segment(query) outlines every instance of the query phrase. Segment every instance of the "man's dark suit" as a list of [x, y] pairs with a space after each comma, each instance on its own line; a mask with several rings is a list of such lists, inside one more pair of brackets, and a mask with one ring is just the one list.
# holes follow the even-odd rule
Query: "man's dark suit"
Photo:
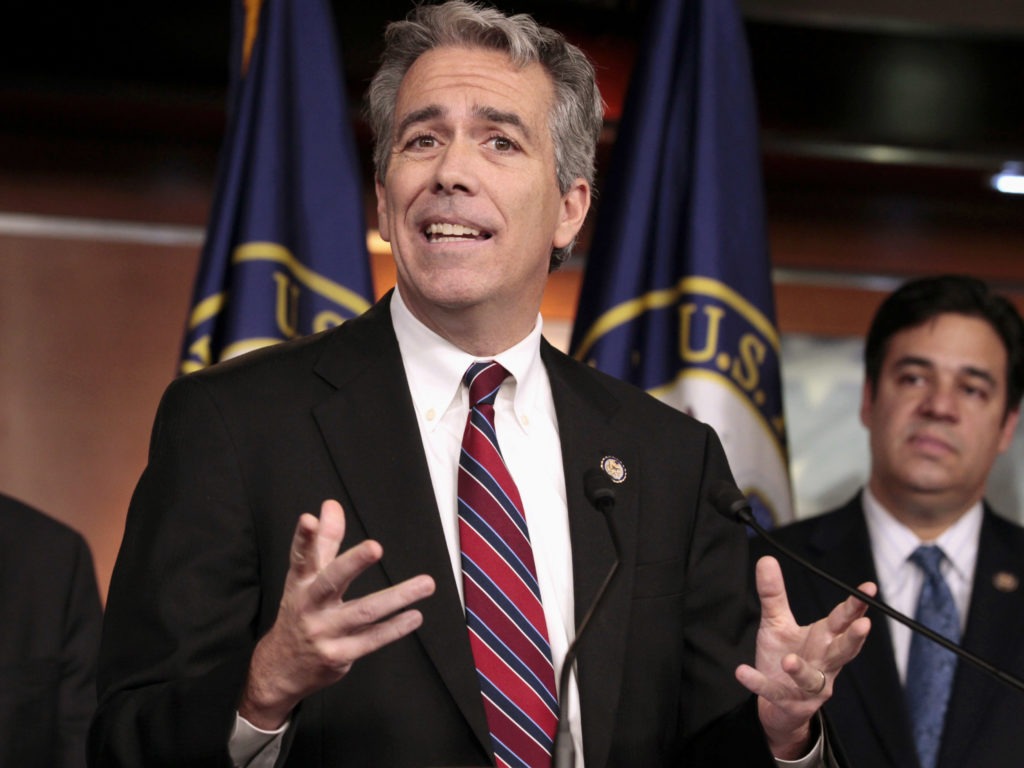
[[[302, 702], [286, 738], [287, 765], [480, 766], [489, 761], [487, 730], [462, 612], [386, 299], [362, 317], [325, 334], [279, 346], [172, 383], [157, 414], [149, 463], [135, 492], [110, 592], [100, 671], [101, 704], [90, 744], [96, 765], [221, 765], [253, 645], [274, 621], [288, 565], [288, 551], [297, 517], [331, 497], [342, 502], [348, 520], [343, 550], [370, 536], [383, 544], [384, 560], [357, 579], [348, 596], [375, 591], [422, 572], [435, 577], [437, 593], [421, 605], [425, 623], [415, 634], [360, 660], [342, 681]], [[622, 548], [622, 568], [578, 655], [585, 750], [587, 765], [772, 765], [756, 720], [753, 700], [733, 679], [735, 664], [753, 659], [752, 622], [746, 598], [746, 545], [742, 531], [722, 520], [705, 501], [708, 484], [729, 472], [714, 432], [634, 389], [573, 361], [544, 343], [542, 349], [554, 396], [563, 451], [571, 532], [577, 618], [586, 609], [613, 560], [613, 545], [605, 525], [584, 497], [582, 477], [607, 454], [621, 458], [629, 475], [618, 488], [614, 518]], [[733, 711], [700, 739], [688, 738], [709, 720]]]
[[[824, 708], [851, 765], [872, 768], [912, 768], [918, 765], [885, 616], [871, 609], [872, 630], [860, 655], [847, 665], [837, 679], [833, 696]], [[1024, 678], [1024, 590], [1019, 582], [1024, 573], [1024, 530], [985, 509], [967, 625], [961, 641], [964, 647], [1015, 676]], [[1011, 690], [964, 662], [959, 663], [952, 691], [938, 764], [939, 768], [964, 768], [970, 766], [1005, 768], [1024, 764], [1020, 729], [1024, 726], [1024, 694]], [[780, 541], [832, 574], [854, 585], [877, 580], [860, 494], [842, 508], [779, 529], [775, 534]], [[751, 548], [753, 558], [773, 553], [782, 564], [791, 607], [798, 621], [806, 621], [827, 611], [843, 593], [758, 541]]]
[[0, 766], [27, 768], [71, 768], [85, 765], [86, 731], [96, 703], [95, 674], [101, 627], [101, 607], [92, 558], [83, 537], [63, 524], [9, 497], [0, 496]]

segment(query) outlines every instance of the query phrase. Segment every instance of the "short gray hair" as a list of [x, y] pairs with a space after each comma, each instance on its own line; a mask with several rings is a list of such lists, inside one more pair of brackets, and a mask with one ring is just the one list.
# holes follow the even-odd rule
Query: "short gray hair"
[[[533, 63], [540, 63], [552, 79], [555, 95], [550, 121], [555, 157], [556, 178], [560, 192], [565, 195], [576, 178], [584, 178], [593, 189], [596, 145], [603, 125], [603, 105], [592, 64], [584, 53], [553, 29], [539, 25], [532, 17], [522, 14], [507, 16], [498, 10], [463, 0], [450, 0], [442, 4], [417, 6], [404, 21], [390, 23], [385, 32], [385, 47], [380, 66], [368, 87], [366, 112], [374, 135], [374, 165], [377, 179], [384, 184], [391, 152], [398, 90], [407, 71], [422, 54], [435, 48], [449, 46], [475, 47], [505, 52], [515, 66], [524, 67]], [[551, 268], [555, 269], [569, 257], [575, 240], [566, 247], [553, 250]]]

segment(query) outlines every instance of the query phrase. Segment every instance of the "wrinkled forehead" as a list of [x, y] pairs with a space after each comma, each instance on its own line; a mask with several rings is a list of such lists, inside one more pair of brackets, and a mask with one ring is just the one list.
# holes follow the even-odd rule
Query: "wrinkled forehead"
[[395, 113], [395, 131], [413, 113], [429, 108], [436, 114], [463, 113], [480, 115], [488, 111], [497, 114], [517, 114], [523, 122], [546, 124], [554, 98], [554, 88], [551, 78], [541, 64], [535, 62], [521, 66], [514, 64], [508, 54], [501, 51], [475, 47], [443, 47], [430, 50], [419, 56], [403, 77], [398, 91]]

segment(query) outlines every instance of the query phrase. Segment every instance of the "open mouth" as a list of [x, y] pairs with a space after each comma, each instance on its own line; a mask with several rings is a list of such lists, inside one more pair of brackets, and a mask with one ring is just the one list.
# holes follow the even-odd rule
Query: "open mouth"
[[425, 226], [424, 234], [429, 242], [434, 243], [484, 241], [491, 238], [491, 234], [465, 225], [448, 222], [436, 222]]

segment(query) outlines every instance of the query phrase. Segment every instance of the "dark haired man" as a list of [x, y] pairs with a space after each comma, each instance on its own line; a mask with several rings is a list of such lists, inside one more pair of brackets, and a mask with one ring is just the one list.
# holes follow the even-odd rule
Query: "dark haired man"
[[[1024, 529], [997, 516], [983, 500], [986, 480], [997, 456], [1009, 446], [1017, 424], [1024, 383], [1024, 325], [1012, 304], [972, 277], [942, 276], [908, 282], [883, 301], [871, 325], [865, 347], [866, 373], [860, 414], [870, 436], [871, 473], [865, 489], [842, 508], [780, 529], [777, 538], [835, 575], [853, 581], [876, 580], [886, 601], [1018, 677], [1024, 673], [1024, 592], [1019, 587], [1024, 565]], [[1020, 766], [1020, 727], [1024, 720], [1024, 694], [1012, 691], [899, 624], [879, 615], [862, 654], [851, 664], [827, 709], [851, 763], [879, 768], [994, 766]], [[798, 619], [812, 615], [840, 594], [833, 587], [789, 562], [783, 563], [790, 602]], [[754, 557], [770, 550], [760, 542], [752, 547]]]

